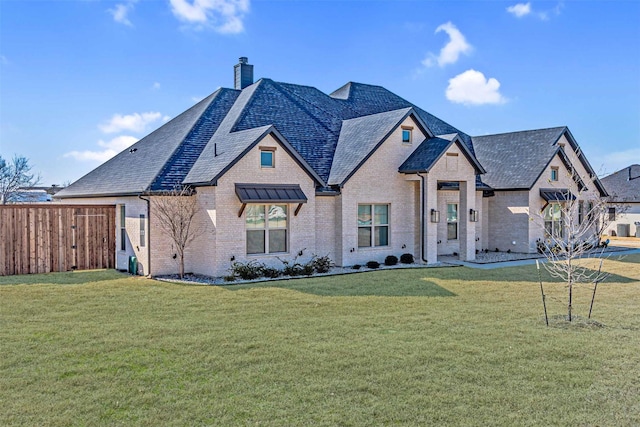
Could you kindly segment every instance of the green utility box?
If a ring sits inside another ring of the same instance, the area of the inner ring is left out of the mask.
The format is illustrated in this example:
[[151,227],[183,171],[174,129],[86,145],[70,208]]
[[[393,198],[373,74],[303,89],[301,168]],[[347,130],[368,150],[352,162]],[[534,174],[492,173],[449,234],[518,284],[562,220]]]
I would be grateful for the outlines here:
[[138,265],[137,258],[134,256],[130,256],[129,259],[128,270],[129,274],[136,275],[138,274]]

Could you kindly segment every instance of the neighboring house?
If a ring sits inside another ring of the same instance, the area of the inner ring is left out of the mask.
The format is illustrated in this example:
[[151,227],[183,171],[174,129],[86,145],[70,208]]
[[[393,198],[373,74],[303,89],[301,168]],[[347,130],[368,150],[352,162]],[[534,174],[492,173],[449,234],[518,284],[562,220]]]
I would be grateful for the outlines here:
[[[129,256],[137,256],[142,274],[160,275],[176,272],[175,248],[159,229],[150,200],[177,186],[191,186],[201,210],[197,221],[200,232],[187,251],[186,271],[214,276],[227,275],[232,261],[256,260],[271,265],[281,265],[279,259],[309,259],[313,254],[329,256],[337,265],[363,264],[370,260],[383,261],[387,255],[413,254],[418,261],[435,264],[441,254],[458,254],[461,259],[473,260],[478,249],[498,247],[502,250],[536,251],[532,243],[545,232],[530,230],[530,223],[521,220],[520,209],[542,209],[545,195],[539,191],[549,170],[577,167],[591,193],[605,193],[600,184],[566,128],[559,128],[532,149],[549,154],[528,162],[529,150],[525,139],[515,138],[517,146],[509,147],[509,138],[501,135],[473,138],[380,86],[349,83],[327,96],[316,88],[261,79],[253,84],[253,68],[243,57],[235,67],[235,89],[222,88],[55,195],[66,203],[105,203],[117,205],[117,268],[126,268]],[[493,188],[489,182],[498,183],[501,172],[534,174],[534,178]],[[493,137],[507,150],[518,151],[497,164],[479,154],[491,156]],[[517,193],[524,201],[512,204],[508,197]],[[511,216],[504,211],[516,206]]]
[[21,187],[16,191],[9,194],[7,202],[12,204],[35,203],[51,202],[53,194],[54,195],[63,188],[53,184],[51,187]]
[[640,165],[634,164],[610,175],[601,179],[610,196],[609,200],[610,204],[608,215],[608,220],[611,222],[605,231],[608,235],[616,235],[623,236],[626,234],[630,236],[640,237],[640,226],[636,224],[640,222]]

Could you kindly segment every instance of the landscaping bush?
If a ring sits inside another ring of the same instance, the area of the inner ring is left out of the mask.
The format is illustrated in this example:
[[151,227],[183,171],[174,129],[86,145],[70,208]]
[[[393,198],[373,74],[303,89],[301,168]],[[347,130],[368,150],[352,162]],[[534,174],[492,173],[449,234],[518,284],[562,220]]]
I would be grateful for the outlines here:
[[393,255],[390,255],[385,258],[384,263],[387,266],[392,266],[397,264],[398,263],[398,259],[397,257]]
[[270,278],[277,278],[281,276],[283,274],[282,271],[276,268],[270,267],[263,267],[262,271],[262,275],[265,277]]
[[312,276],[315,271],[313,264],[310,262],[301,266],[300,273],[300,275]]
[[402,254],[400,258],[400,262],[403,264],[410,264],[414,263],[414,259],[413,255],[409,253],[404,253],[406,254]]
[[232,275],[229,275],[223,276],[223,280],[226,282],[232,282],[236,280],[236,276]]
[[327,256],[323,256],[319,257],[314,255],[313,259],[309,263],[312,267],[317,273],[327,273],[330,269],[332,265],[331,259]]
[[362,267],[361,266],[360,264],[356,264],[352,266],[352,269],[357,270],[358,270]]
[[239,262],[237,261],[232,263],[231,267],[232,275],[240,278],[244,280],[252,280],[262,276],[264,267],[263,265],[254,260],[252,260],[245,263]]
[[376,269],[380,267],[380,263],[376,261],[370,261],[366,263],[367,268],[374,269]]

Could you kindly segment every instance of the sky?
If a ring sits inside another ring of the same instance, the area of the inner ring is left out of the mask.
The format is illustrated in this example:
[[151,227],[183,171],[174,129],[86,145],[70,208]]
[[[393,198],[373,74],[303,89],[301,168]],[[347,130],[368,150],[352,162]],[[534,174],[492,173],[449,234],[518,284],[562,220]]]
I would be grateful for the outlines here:
[[27,157],[45,185],[71,183],[220,87],[233,87],[233,67],[243,55],[254,65],[254,80],[265,77],[276,81],[308,85],[329,93],[350,81],[381,85],[472,136],[567,125],[598,174],[604,176],[640,161],[640,1],[362,1],[142,0],[103,1],[99,0],[0,0],[0,156],[6,159],[19,155]]

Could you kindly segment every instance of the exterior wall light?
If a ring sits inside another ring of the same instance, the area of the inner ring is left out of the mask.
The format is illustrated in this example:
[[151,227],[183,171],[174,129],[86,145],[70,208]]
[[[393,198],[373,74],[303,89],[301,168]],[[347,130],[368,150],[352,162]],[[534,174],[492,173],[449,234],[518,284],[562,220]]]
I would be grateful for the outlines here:
[[478,211],[470,208],[469,213],[470,222],[478,222]]
[[440,213],[438,210],[432,209],[431,210],[431,215],[430,213],[431,222],[434,223],[439,223],[440,219]]

